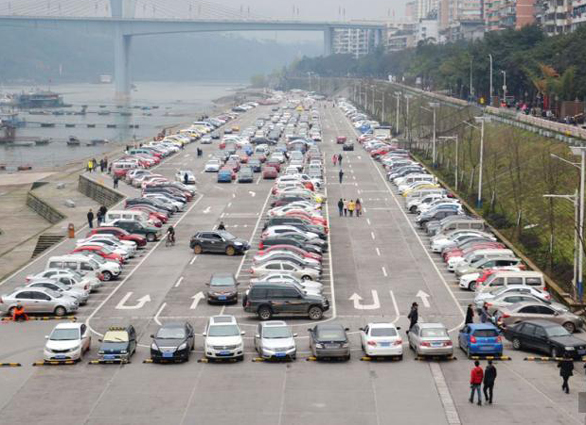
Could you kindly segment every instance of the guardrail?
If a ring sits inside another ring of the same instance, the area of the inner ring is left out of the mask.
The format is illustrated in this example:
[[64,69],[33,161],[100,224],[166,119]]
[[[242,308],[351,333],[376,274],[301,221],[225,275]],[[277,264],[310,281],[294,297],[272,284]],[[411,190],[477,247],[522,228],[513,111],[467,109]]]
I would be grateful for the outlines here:
[[122,194],[99,183],[88,178],[82,174],[79,176],[78,187],[79,192],[94,200],[101,205],[109,207],[118,203],[125,197]]
[[29,207],[50,223],[55,224],[67,217],[55,208],[40,198],[35,195],[32,190],[27,193],[26,204]]

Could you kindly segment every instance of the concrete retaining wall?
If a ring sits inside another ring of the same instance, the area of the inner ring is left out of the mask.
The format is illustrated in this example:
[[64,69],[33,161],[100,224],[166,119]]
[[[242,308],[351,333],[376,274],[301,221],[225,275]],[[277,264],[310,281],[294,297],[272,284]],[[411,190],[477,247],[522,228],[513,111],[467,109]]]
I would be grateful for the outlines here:
[[122,194],[99,183],[87,178],[83,175],[79,175],[78,188],[79,192],[92,199],[101,205],[109,207],[121,201],[124,197]]
[[27,195],[26,204],[30,208],[36,212],[45,219],[52,224],[55,224],[64,219],[66,216],[56,209],[38,197],[30,190]]

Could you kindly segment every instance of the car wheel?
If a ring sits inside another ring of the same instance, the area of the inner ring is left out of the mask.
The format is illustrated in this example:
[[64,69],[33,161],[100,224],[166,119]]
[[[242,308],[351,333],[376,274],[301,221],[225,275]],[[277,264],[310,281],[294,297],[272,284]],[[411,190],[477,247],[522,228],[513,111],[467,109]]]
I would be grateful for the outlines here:
[[568,332],[572,334],[575,332],[576,328],[573,322],[567,322],[563,324],[563,326]]
[[193,248],[194,254],[201,254],[203,251],[202,247],[200,246],[202,245],[195,245]]
[[105,271],[102,273],[104,281],[108,281],[112,280],[112,273],[108,271]]
[[12,318],[14,315],[14,313],[16,309],[16,307],[11,307],[8,311],[8,315]]
[[270,320],[272,316],[272,312],[269,306],[260,306],[258,310],[258,315],[261,320]]
[[476,288],[476,281],[471,281],[468,286],[468,290],[474,292]]
[[244,359],[244,355],[239,356],[237,357],[237,361],[243,361]]
[[302,275],[302,279],[303,281],[312,280],[311,276],[307,275],[304,275],[303,277]]
[[398,361],[402,361],[403,359],[403,355],[400,355],[397,357]]
[[347,354],[349,355],[345,356],[344,360],[346,361],[350,361],[351,357],[351,354]]
[[55,307],[54,314],[59,317],[64,316],[67,312],[65,308],[61,306]]
[[522,347],[521,341],[517,338],[513,338],[512,343],[514,349],[516,350],[520,350]]
[[225,251],[225,253],[229,256],[233,256],[236,252],[235,248],[231,246],[228,246]]
[[413,214],[416,212],[417,208],[416,206],[412,206],[411,208],[410,206],[410,212]]
[[151,242],[155,241],[156,237],[155,239],[155,234],[151,233],[148,233],[146,236],[147,241],[150,242]]
[[318,306],[312,306],[308,311],[308,317],[312,320],[321,320],[323,317],[323,310]]

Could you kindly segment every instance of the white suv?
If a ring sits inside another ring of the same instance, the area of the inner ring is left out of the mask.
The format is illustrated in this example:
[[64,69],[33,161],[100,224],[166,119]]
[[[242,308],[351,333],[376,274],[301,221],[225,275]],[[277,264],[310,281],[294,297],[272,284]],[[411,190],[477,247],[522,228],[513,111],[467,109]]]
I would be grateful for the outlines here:
[[243,336],[245,332],[241,331],[234,316],[228,315],[219,315],[210,317],[203,335],[205,337],[204,348],[206,358],[213,359],[234,358],[238,360],[244,360],[244,355]]

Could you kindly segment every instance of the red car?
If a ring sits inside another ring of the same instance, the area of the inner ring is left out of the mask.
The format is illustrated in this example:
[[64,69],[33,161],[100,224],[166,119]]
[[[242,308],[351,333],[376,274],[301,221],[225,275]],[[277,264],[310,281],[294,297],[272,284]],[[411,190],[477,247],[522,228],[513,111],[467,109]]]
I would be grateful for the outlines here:
[[278,172],[276,168],[271,166],[265,166],[263,169],[263,174],[262,172],[263,179],[276,179],[278,176]]
[[348,139],[344,136],[338,136],[336,139],[336,143],[339,144],[344,144],[347,140]]
[[321,217],[317,217],[311,216],[302,212],[296,211],[291,211],[286,213],[285,212],[285,216],[290,217],[296,217],[307,220],[313,224],[323,225],[321,226],[327,227],[327,221],[325,218]]
[[115,236],[121,240],[132,241],[136,243],[138,247],[142,247],[146,246],[147,242],[146,238],[141,235],[137,234],[131,234],[125,230],[115,227],[99,227],[90,230],[85,237],[89,237],[95,234],[110,234]]
[[99,255],[103,258],[109,260],[114,260],[121,264],[125,261],[123,259],[120,255],[113,252],[106,252],[102,246],[87,245],[79,247],[72,251],[72,253],[76,253],[89,252],[94,253]]
[[265,163],[265,167],[270,167],[275,168],[279,173],[281,170],[281,163],[277,160],[270,160]]
[[[158,212],[151,208],[150,209],[148,205],[135,205],[130,208],[130,210],[140,211],[144,212],[149,215],[149,219],[155,221],[155,220],[164,224],[168,221],[168,216],[165,214]],[[159,227],[161,226],[156,226]]]
[[302,249],[295,246],[289,245],[273,245],[265,248],[265,249],[258,251],[257,255],[261,256],[267,253],[274,251],[287,250],[295,253],[306,258],[311,258],[316,260],[321,261],[323,255],[308,252]]
[[457,247],[451,248],[453,249],[448,250],[442,254],[445,262],[448,262],[449,259],[453,257],[463,256],[470,252],[481,249],[503,249],[507,248],[501,243],[497,242],[492,242],[486,241],[488,242],[480,242],[471,246],[464,250],[462,250]]

